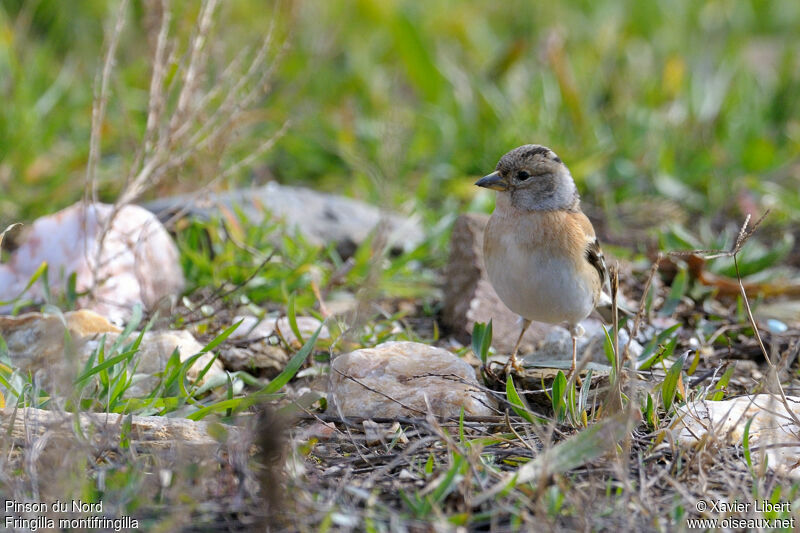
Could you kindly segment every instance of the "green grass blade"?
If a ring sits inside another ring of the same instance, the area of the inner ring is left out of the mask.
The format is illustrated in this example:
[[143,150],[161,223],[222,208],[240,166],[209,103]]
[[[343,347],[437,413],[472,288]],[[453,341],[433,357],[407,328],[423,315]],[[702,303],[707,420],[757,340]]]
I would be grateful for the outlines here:
[[[677,338],[676,331],[680,328],[681,324],[675,324],[660,333],[648,342],[642,353],[638,359],[638,370],[647,370],[660,360],[671,355],[677,342]],[[658,350],[657,348],[669,339],[665,349]]]
[[521,398],[516,389],[511,375],[510,373],[507,377],[506,387],[507,399],[515,413],[527,421],[533,423],[539,419],[532,415],[529,408],[524,400]]
[[197,421],[202,419],[211,413],[223,411],[230,411],[240,412],[252,406],[266,401],[278,399],[280,395],[275,394],[253,393],[248,396],[223,400],[207,406],[203,407],[186,417],[191,420]]
[[510,484],[517,485],[534,481],[544,476],[564,473],[615,450],[619,441],[629,435],[633,425],[633,418],[625,411],[581,431],[575,435],[545,450],[516,471],[506,474],[503,479],[473,500],[474,506],[487,501],[508,488]]
[[121,362],[131,358],[138,350],[138,348],[133,350],[129,350],[107,360],[101,362],[96,366],[79,376],[74,382],[76,385],[80,386],[86,380],[92,376],[102,372],[106,372],[107,369]]
[[583,379],[583,383],[582,383],[579,397],[578,410],[582,412],[586,410],[588,406],[588,396],[590,389],[592,380],[593,370],[589,368],[586,375]]
[[721,401],[724,397],[724,390],[727,386],[735,370],[735,366],[731,365],[726,370],[718,382],[715,387],[715,391],[708,394],[707,398],[712,401]]
[[462,455],[456,455],[454,458],[453,464],[431,495],[433,500],[438,503],[442,501],[446,496],[452,492],[455,480],[461,469],[465,459]]
[[669,412],[672,406],[677,390],[678,383],[681,376],[682,369],[689,352],[686,352],[670,367],[663,382],[661,391],[663,404],[667,412]]
[[753,467],[752,463],[750,443],[750,428],[753,421],[758,414],[758,412],[748,419],[745,425],[743,433],[743,452],[747,465],[751,472],[753,471]]
[[295,298],[294,293],[290,297],[288,302],[287,317],[289,322],[290,328],[300,344],[303,344],[303,339],[302,334],[297,323],[297,320],[295,306]]
[[43,275],[46,276],[48,271],[48,266],[47,262],[42,262],[40,266],[36,269],[29,279],[24,289],[14,298],[10,300],[6,301],[0,301],[0,305],[4,306],[13,303],[17,300],[35,284]]
[[322,327],[322,324],[314,333],[297,353],[292,357],[283,371],[270,382],[267,386],[263,388],[261,392],[269,394],[276,393],[282,389],[284,385],[290,381],[299,370],[312,351]]
[[668,297],[666,301],[659,312],[663,316],[671,316],[677,308],[688,287],[688,274],[686,269],[681,269],[674,278]]
[[207,344],[201,351],[201,353],[209,352],[214,349],[220,344],[226,340],[242,323],[243,319],[228,327],[221,333]]
[[566,412],[566,400],[565,395],[566,391],[567,381],[563,371],[559,370],[552,384],[552,400],[551,398],[554,414],[557,420],[562,421]]
[[487,361],[492,339],[492,321],[490,320],[488,324],[482,323],[475,323],[473,327],[471,346],[473,353],[481,360],[483,365],[485,366]]

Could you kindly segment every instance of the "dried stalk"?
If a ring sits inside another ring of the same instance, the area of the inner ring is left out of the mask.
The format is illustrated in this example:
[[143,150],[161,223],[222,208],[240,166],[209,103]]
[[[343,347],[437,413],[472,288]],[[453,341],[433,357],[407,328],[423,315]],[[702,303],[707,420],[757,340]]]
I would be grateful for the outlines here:
[[97,202],[96,172],[100,154],[100,144],[102,136],[102,127],[108,102],[109,84],[121,33],[125,25],[128,0],[122,0],[118,8],[113,30],[109,36],[107,49],[100,75],[95,84],[95,88],[90,139],[89,154],[87,165],[87,172],[85,196],[87,201]]
[[[216,0],[204,0],[201,4],[187,51],[179,61],[174,56],[179,47],[175,37],[170,36],[171,0],[151,0],[145,6],[158,10],[160,18],[152,54],[152,67],[146,123],[139,148],[130,166],[122,189],[107,220],[103,220],[93,264],[94,286],[103,281],[98,278],[105,239],[119,211],[169,175],[178,171],[186,164],[202,155],[210,160],[215,169],[213,178],[204,182],[198,196],[213,184],[237,174],[254,163],[284,135],[289,126],[289,121],[283,122],[275,132],[239,160],[223,164],[228,147],[236,138],[249,138],[241,132],[250,129],[252,121],[248,116],[252,108],[269,89],[269,82],[285,47],[274,45],[274,18],[267,33],[250,61],[244,60],[254,48],[244,47],[218,78],[209,79],[211,45],[216,42],[213,33],[220,3]],[[96,202],[98,168],[100,159],[102,126],[109,98],[109,86],[114,72],[115,60],[121,33],[125,26],[128,0],[123,0],[116,15],[96,89],[87,174],[85,201]],[[166,83],[168,73],[174,69],[178,72]],[[216,153],[211,156],[203,155],[210,147]]]

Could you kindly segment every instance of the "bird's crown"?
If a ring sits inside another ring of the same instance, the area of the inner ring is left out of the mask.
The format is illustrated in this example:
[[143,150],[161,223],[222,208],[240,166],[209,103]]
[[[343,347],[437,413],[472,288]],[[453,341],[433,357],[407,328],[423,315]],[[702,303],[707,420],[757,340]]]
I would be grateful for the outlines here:
[[535,144],[526,144],[511,150],[501,157],[495,169],[503,174],[516,170],[525,169],[537,170],[536,169],[546,170],[546,169],[563,165],[561,159],[550,149],[544,146]]

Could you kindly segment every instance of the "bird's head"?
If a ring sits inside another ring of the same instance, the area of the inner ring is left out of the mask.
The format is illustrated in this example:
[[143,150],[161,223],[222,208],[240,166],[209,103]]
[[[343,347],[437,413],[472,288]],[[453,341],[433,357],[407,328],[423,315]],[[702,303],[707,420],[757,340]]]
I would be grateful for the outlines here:
[[475,185],[499,191],[501,195],[508,195],[512,205],[518,209],[546,211],[565,209],[571,210],[576,209],[579,203],[579,196],[570,172],[557,155],[550,149],[541,145],[527,144],[512,150],[501,157],[494,172],[478,180]]

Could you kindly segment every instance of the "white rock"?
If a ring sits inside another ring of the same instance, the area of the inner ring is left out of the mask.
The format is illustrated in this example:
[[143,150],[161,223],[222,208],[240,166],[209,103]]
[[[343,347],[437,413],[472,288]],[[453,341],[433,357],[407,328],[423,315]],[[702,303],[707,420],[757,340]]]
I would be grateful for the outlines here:
[[[680,445],[692,448],[700,443],[715,442],[724,445],[742,445],[745,426],[750,418],[755,416],[749,430],[749,441],[751,448],[760,447],[751,453],[754,466],[760,463],[765,451],[769,467],[783,474],[787,474],[796,479],[800,479],[800,441],[798,437],[800,429],[778,395],[766,394],[759,394],[720,401],[706,401],[698,402],[679,408],[671,427]],[[800,396],[786,396],[790,412],[800,419]],[[785,446],[766,448],[772,444],[780,444]]]
[[200,196],[193,194],[163,198],[147,204],[147,208],[155,213],[171,213],[178,210],[187,210],[191,216],[209,217],[224,208],[229,210],[235,207],[241,210],[251,222],[258,224],[268,215],[271,219],[285,221],[289,228],[294,228],[313,244],[339,243],[349,250],[348,256],[380,225],[388,232],[388,242],[394,248],[410,250],[424,239],[418,216],[400,216],[359,201],[341,196],[328,194],[306,188],[287,186],[271,182],[262,187],[235,190],[218,193],[210,192]]
[[424,416],[430,411],[438,417],[458,417],[462,406],[466,415],[482,416],[495,414],[490,407],[494,402],[479,388],[473,367],[447,350],[413,342],[387,342],[373,348],[357,350],[337,357],[331,366],[328,400],[328,412],[337,415],[367,418],[381,417],[388,418],[407,416],[417,417]]
[[[113,206],[106,204],[86,204],[78,203],[59,212],[39,219],[24,230],[23,238],[7,264],[0,265],[0,300],[11,300],[21,293],[31,277],[44,261],[48,262],[49,286],[55,292],[63,292],[70,274],[76,273],[76,289],[80,293],[91,289],[90,295],[79,299],[79,305],[96,311],[116,321],[123,321],[130,316],[130,310],[138,303],[151,310],[163,301],[177,296],[185,286],[177,248],[166,230],[154,215],[141,207],[129,205],[120,209],[105,232],[106,226],[113,213]],[[26,293],[27,297],[39,300],[45,295],[41,280]]]
[[[84,435],[90,434],[98,438],[107,438],[118,443],[120,438],[119,428],[128,415],[113,413],[66,413],[29,407],[8,406],[0,411],[0,431],[11,441],[23,446],[35,443],[38,438],[47,433],[54,434],[40,445],[46,445],[47,441],[59,443],[64,438],[71,442],[75,437],[74,430],[78,423]],[[155,453],[174,461],[176,447],[187,446],[193,454],[209,454],[219,450],[222,436],[229,438],[240,436],[241,429],[230,425],[161,416],[144,416],[130,415],[130,428],[126,433],[137,450]],[[85,437],[79,443],[85,445]]]
[[[119,337],[121,330],[99,315],[87,309],[66,313],[62,316],[51,314],[30,313],[14,317],[0,316],[0,333],[7,344],[9,357],[13,365],[33,374],[43,381],[46,388],[51,385],[71,387],[72,381],[104,337],[107,358],[109,350]],[[200,352],[203,347],[189,332],[177,330],[147,331],[143,337],[137,355],[139,362],[136,372],[142,379],[137,381],[126,391],[125,396],[141,396],[152,390],[158,380],[152,375],[165,369],[167,361],[177,347],[181,362]],[[187,372],[188,377],[193,380],[214,356],[210,353],[204,353]],[[223,372],[222,364],[215,360],[205,378],[205,380]],[[69,332],[71,340],[71,351],[65,347],[65,330]],[[139,332],[134,332],[124,342],[129,343],[137,338]]]
[[386,431],[382,425],[370,420],[364,420],[362,424],[365,436],[365,441],[368,446],[375,446],[381,444],[385,436]]

